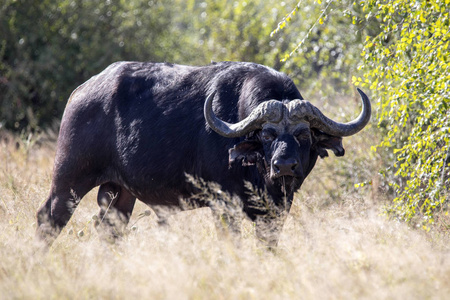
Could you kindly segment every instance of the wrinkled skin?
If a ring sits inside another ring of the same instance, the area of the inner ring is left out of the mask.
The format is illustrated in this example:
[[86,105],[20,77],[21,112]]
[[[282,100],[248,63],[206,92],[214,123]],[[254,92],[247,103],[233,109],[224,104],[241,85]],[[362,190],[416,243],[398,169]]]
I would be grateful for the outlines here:
[[[327,149],[331,149],[337,156],[343,156],[342,138],[330,135],[310,126],[307,120],[288,121],[285,115],[282,120],[265,122],[261,127],[238,137],[224,137],[210,129],[203,114],[205,99],[214,92],[213,110],[217,117],[229,123],[235,123],[247,118],[258,105],[271,99],[287,103],[295,99],[303,99],[293,82],[285,75],[267,67],[251,63],[233,62],[216,63],[202,67],[152,63],[122,62],[112,65],[79,87],[72,93],[62,119],[56,154],[51,190],[47,200],[38,211],[37,238],[50,245],[67,223],[83,196],[98,185],[99,225],[113,236],[119,236],[130,219],[136,198],[150,206],[158,216],[161,224],[166,224],[166,207],[173,211],[186,208],[183,201],[196,206],[209,206],[221,224],[224,219],[229,221],[231,231],[239,231],[239,218],[217,208],[220,201],[225,201],[224,194],[237,199],[243,213],[256,223],[256,234],[270,246],[276,245],[286,214],[289,210],[295,193],[313,168],[318,158],[327,156]],[[185,179],[187,174],[207,182],[219,183],[222,191],[211,191],[216,198],[212,201],[201,196],[201,189]],[[268,205],[255,204],[246,182],[256,190],[260,200]]]

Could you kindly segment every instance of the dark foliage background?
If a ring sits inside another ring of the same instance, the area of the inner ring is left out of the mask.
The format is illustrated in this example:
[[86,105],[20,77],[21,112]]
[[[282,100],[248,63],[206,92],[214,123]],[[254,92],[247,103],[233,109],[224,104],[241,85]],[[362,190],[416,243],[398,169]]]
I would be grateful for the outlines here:
[[[66,102],[72,90],[113,62],[121,60],[162,61],[186,64],[207,64],[213,61],[231,60],[250,61],[267,65],[286,72],[299,84],[302,91],[313,89],[320,90],[323,83],[331,83],[332,88],[341,91],[349,88],[350,74],[355,71],[362,45],[360,29],[345,12],[358,14],[358,8],[345,1],[333,4],[328,9],[327,18],[316,24],[324,6],[312,1],[305,1],[295,19],[284,29],[282,34],[269,35],[298,2],[294,1],[229,1],[168,0],[164,1],[70,0],[4,0],[0,6],[0,127],[15,131],[32,130],[45,128],[61,117]],[[279,61],[303,40],[298,55],[284,63]]]

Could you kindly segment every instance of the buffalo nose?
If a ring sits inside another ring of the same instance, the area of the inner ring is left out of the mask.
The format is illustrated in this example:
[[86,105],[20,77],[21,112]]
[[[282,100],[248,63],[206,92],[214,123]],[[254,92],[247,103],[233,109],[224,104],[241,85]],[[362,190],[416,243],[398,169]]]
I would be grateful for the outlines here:
[[273,166],[274,172],[276,176],[284,176],[286,175],[291,176],[295,176],[294,172],[298,164],[298,160],[291,158],[287,159],[277,159],[273,162]]

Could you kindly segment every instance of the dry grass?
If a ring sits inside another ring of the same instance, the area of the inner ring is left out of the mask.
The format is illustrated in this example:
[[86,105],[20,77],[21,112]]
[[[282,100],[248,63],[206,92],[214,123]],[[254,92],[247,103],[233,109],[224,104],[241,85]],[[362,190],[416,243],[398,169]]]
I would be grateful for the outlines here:
[[[445,232],[437,233],[412,230],[404,224],[388,220],[380,214],[382,203],[381,196],[372,191],[352,191],[336,183],[332,168],[350,168],[354,161],[348,158],[338,159],[332,157],[320,162],[296,199],[290,215],[285,225],[278,252],[273,253],[261,248],[254,236],[252,225],[247,221],[243,226],[242,246],[238,249],[224,241],[218,241],[209,209],[184,212],[172,218],[170,230],[157,229],[153,215],[138,218],[147,208],[139,203],[131,221],[135,229],[120,242],[114,245],[101,242],[93,226],[92,217],[98,211],[94,192],[85,197],[69,223],[48,253],[37,252],[34,244],[35,212],[47,195],[50,183],[54,151],[52,144],[36,145],[19,140],[16,148],[16,137],[8,142],[0,142],[0,299],[55,299],[114,298],[174,299],[448,299],[450,292],[450,251],[449,237]],[[345,191],[339,195],[328,191],[327,187]],[[358,152],[356,148],[347,148],[347,153]]]

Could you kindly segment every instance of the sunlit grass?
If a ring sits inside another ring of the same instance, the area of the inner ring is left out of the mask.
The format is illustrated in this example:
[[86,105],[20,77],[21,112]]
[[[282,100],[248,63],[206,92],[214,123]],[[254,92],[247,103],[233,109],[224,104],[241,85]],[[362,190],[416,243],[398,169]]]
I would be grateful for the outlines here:
[[[444,232],[414,230],[402,223],[388,220],[380,214],[384,199],[372,186],[365,189],[351,189],[339,182],[344,175],[336,174],[339,168],[352,168],[352,164],[358,164],[358,158],[351,155],[339,159],[331,157],[319,162],[312,175],[306,180],[302,191],[298,193],[283,232],[278,250],[274,252],[268,251],[256,240],[252,224],[244,221],[240,248],[218,239],[210,209],[200,209],[181,213],[170,218],[170,228],[158,229],[154,214],[144,215],[147,207],[138,202],[129,225],[130,232],[119,242],[112,244],[100,241],[91,217],[98,213],[95,190],[88,194],[83,200],[70,221],[47,254],[36,250],[34,237],[36,210],[46,197],[50,186],[54,148],[53,143],[29,144],[15,137],[9,137],[9,142],[0,142],[0,299],[82,299],[86,298],[167,299],[431,299],[446,299],[450,293],[450,247],[448,234]],[[361,142],[356,137],[347,148],[347,153],[358,151]],[[362,175],[355,175],[346,180],[358,181]],[[370,175],[370,169],[360,171]]]

